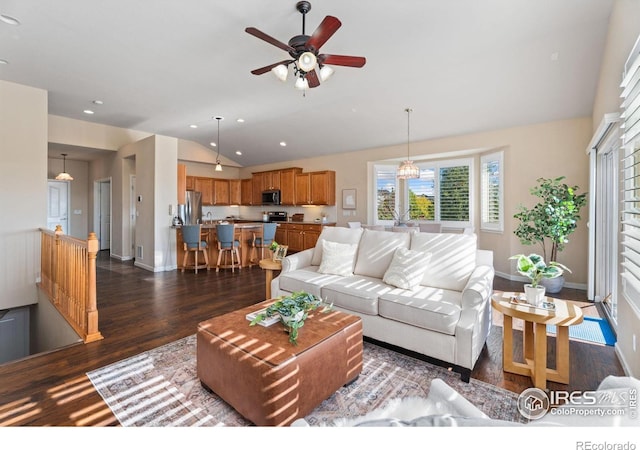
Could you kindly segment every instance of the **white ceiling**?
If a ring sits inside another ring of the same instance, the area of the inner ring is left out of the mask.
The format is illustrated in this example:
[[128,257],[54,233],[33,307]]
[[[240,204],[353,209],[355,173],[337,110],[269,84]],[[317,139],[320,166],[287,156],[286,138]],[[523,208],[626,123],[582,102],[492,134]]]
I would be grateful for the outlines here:
[[[49,114],[192,140],[207,146],[217,139],[216,115],[226,117],[220,124],[221,154],[246,166],[403,143],[407,138],[406,106],[412,108],[410,140],[414,141],[553,120],[591,115],[612,0],[422,0],[380,1],[311,0],[312,8],[306,17],[306,32],[309,36],[327,14],[340,18],[342,26],[321,49],[321,53],[366,56],[364,68],[335,67],[334,77],[303,95],[293,87],[293,76],[284,84],[269,73],[255,77],[249,71],[288,58],[284,51],[244,32],[246,27],[254,27],[283,42],[302,32],[302,16],[295,8],[296,0],[134,0],[89,1],[85,0],[0,0],[0,13],[20,19],[19,27],[0,22],[0,57],[10,64],[0,64],[0,79],[49,90]],[[91,117],[82,112],[89,108],[96,112]],[[97,98],[105,104],[91,104]]]

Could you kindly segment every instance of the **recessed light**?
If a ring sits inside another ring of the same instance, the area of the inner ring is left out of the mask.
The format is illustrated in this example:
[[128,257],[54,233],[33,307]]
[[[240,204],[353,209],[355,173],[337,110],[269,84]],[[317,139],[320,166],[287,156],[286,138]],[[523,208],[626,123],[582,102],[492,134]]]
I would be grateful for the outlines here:
[[238,155],[242,155],[242,152],[240,151],[236,151],[235,154]]
[[93,100],[92,103],[98,105],[103,105],[103,101],[99,100]]
[[198,128],[198,126],[194,124],[191,124],[190,127],[191,128],[196,129],[194,128]]
[[0,59],[0,64],[7,65],[9,64],[8,61],[4,60],[5,59]]
[[87,110],[82,111],[86,114],[90,115],[94,114],[94,111],[86,109]]
[[215,147],[218,145],[214,142],[210,142],[210,146]]
[[237,121],[239,123],[244,123],[245,121],[244,119],[240,118],[238,118]]
[[285,147],[287,146],[287,143],[285,141],[281,141],[279,144],[280,146]]
[[4,14],[0,14],[0,21],[10,25],[16,25],[14,26],[20,25],[20,24],[19,20],[11,16],[6,15]]

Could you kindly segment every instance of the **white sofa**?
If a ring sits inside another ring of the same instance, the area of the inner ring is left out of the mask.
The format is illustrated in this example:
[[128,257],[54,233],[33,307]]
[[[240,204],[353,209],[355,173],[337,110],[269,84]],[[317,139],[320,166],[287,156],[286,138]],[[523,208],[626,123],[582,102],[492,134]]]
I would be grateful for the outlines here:
[[[432,233],[415,232],[405,233],[336,227],[324,227],[315,248],[287,256],[282,262],[282,272],[271,281],[272,296],[277,297],[299,291],[309,292],[334,305],[336,309],[362,317],[364,335],[375,340],[401,347],[447,363],[467,381],[485,343],[491,327],[491,311],[490,302],[494,273],[492,251],[478,250],[476,234]],[[409,264],[397,266],[398,261]],[[407,285],[417,285],[408,290]]]

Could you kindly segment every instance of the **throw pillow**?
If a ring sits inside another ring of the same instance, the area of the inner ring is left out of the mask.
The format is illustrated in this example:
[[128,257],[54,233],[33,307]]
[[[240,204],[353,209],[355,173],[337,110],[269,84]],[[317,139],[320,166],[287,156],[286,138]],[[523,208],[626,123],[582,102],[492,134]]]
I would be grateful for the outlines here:
[[341,276],[351,276],[353,273],[354,260],[358,246],[357,244],[346,244],[329,241],[323,241],[322,246],[322,259],[317,273],[340,275]]
[[412,290],[419,285],[422,280],[432,254],[403,248],[397,248],[394,253],[391,263],[384,275],[383,280],[385,283],[402,289]]

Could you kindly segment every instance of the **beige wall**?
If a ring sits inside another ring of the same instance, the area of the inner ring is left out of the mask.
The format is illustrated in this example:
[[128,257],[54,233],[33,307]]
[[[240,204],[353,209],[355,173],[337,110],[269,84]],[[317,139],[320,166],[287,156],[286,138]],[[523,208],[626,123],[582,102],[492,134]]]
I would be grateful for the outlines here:
[[[475,228],[479,235],[480,247],[494,251],[494,263],[497,271],[508,277],[517,275],[508,257],[519,252],[539,252],[538,248],[522,246],[513,234],[516,224],[512,218],[519,203],[531,206],[533,198],[528,190],[535,185],[538,177],[550,178],[565,175],[568,183],[579,186],[582,193],[588,189],[589,161],[584,151],[591,137],[591,117],[539,124],[413,143],[411,147],[414,160],[428,159],[475,154],[475,170],[479,171],[479,155],[499,149],[505,149],[505,229],[503,233],[480,232],[477,216]],[[322,170],[335,170],[338,202],[338,225],[346,225],[347,221],[356,220],[365,223],[369,221],[368,193],[374,191],[369,186],[369,166],[371,162],[402,158],[406,153],[406,145],[398,145],[287,162],[243,168],[240,172],[243,178],[256,171],[295,166],[307,171]],[[589,211],[585,208],[577,231],[572,236],[565,252],[561,253],[559,260],[569,266],[573,272],[566,276],[568,284],[585,288],[587,280],[587,241],[586,220]],[[347,188],[357,188],[357,209],[355,216],[343,216],[341,206],[341,191]]]
[[36,283],[40,273],[40,235],[38,228],[46,228],[47,187],[47,91],[3,81],[0,81],[0,152],[2,156],[0,167],[0,195],[3,217],[0,223],[0,310],[38,303]]
[[[69,207],[68,230],[63,230],[65,234],[76,237],[80,239],[88,238],[89,220],[92,213],[89,209],[89,193],[92,188],[89,181],[88,161],[84,161],[66,160],[66,171],[75,179],[69,185],[70,203]],[[48,158],[48,179],[54,179],[63,169],[63,159],[59,158]]]

